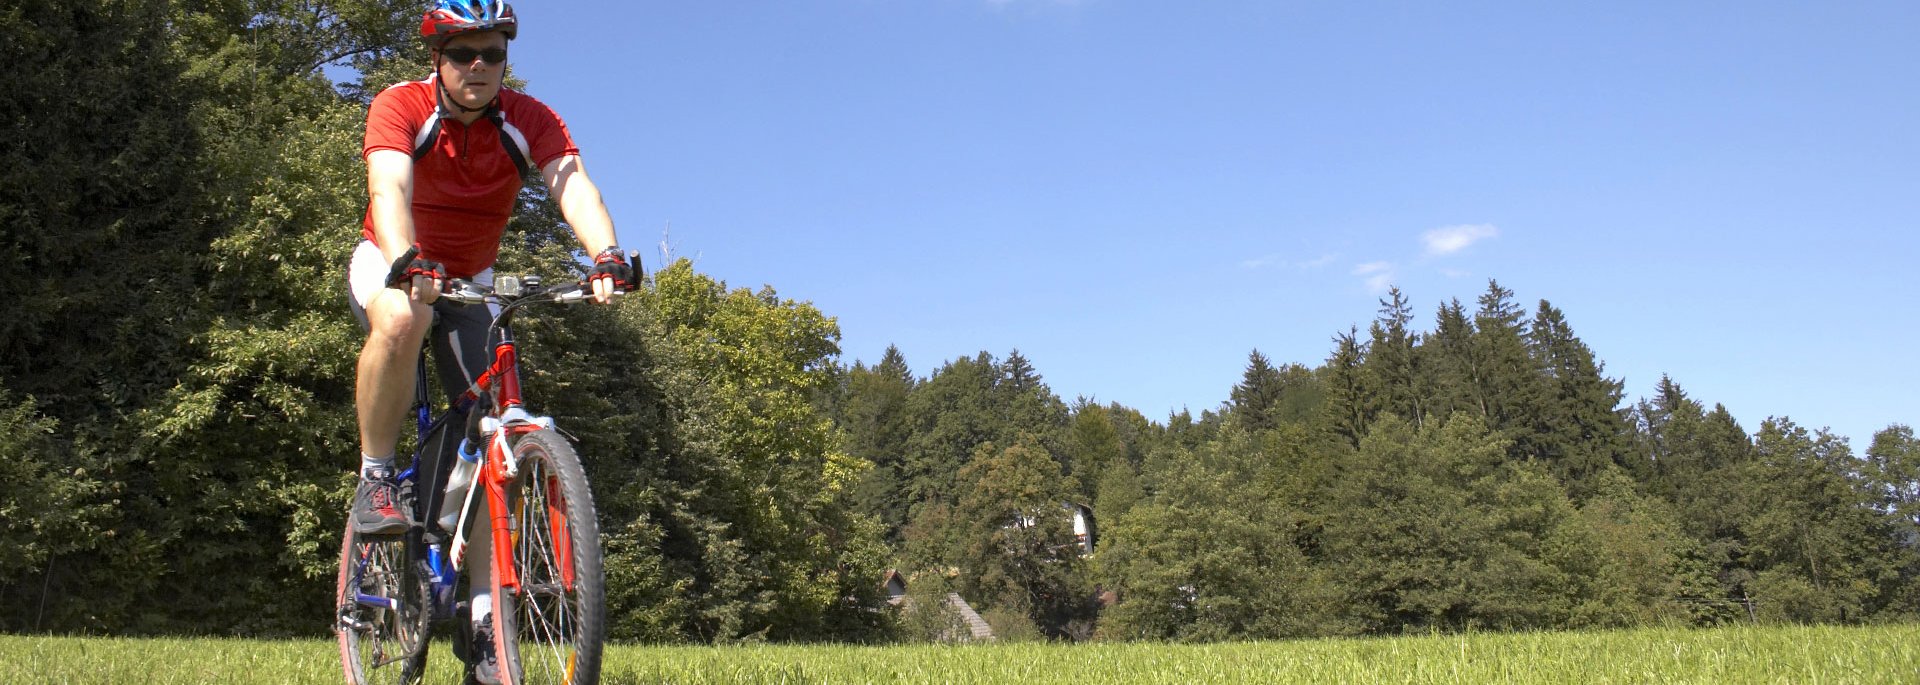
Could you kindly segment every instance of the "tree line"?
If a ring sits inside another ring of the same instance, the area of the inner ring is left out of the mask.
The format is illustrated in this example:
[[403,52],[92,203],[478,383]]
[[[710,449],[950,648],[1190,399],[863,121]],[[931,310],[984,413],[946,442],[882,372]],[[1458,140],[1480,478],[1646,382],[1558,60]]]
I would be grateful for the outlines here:
[[[848,451],[875,465],[856,490],[861,510],[882,520],[900,563],[992,610],[999,623],[1055,637],[1198,640],[1392,634],[1413,631],[1568,629],[1736,622],[1900,622],[1920,617],[1919,441],[1901,424],[1880,431],[1862,456],[1841,438],[1772,416],[1750,434],[1720,404],[1709,408],[1664,376],[1650,397],[1631,403],[1558,309],[1544,299],[1528,314],[1511,292],[1492,280],[1472,308],[1455,299],[1438,306],[1432,330],[1414,330],[1410,300],[1393,288],[1370,323],[1333,335],[1330,355],[1319,365],[1277,364],[1254,349],[1228,402],[1195,415],[1184,410],[1159,423],[1118,404],[1062,403],[1019,352],[956,359],[916,378],[897,349],[848,371],[833,412],[848,431]],[[1090,504],[1099,530],[1093,554],[1072,547],[1063,502]],[[1038,517],[1051,526],[1014,525]]]
[[[1006,635],[1183,640],[1754,620],[1859,622],[1914,619],[1920,445],[1909,428],[1890,426],[1858,457],[1844,440],[1774,417],[1752,432],[1663,379],[1651,398],[1631,404],[1559,312],[1544,301],[1530,316],[1495,283],[1471,310],[1457,301],[1439,307],[1432,331],[1414,331],[1411,304],[1396,290],[1369,327],[1340,333],[1323,364],[1277,364],[1256,352],[1221,407],[1153,420],[1128,407],[1058,397],[1025,356],[978,353],[916,375],[896,348],[872,365],[840,362],[836,321],[771,289],[730,288],[681,259],[654,268],[643,291],[617,305],[543,312],[520,323],[528,398],[576,436],[603,520],[612,637],[640,641],[893,640],[940,629],[887,608],[879,583],[888,568],[906,572],[916,592],[960,592]],[[0,13],[0,83],[11,96],[0,100],[0,221],[10,265],[0,276],[0,499],[0,630],[116,634],[318,635],[324,632],[355,458],[354,365],[362,336],[344,307],[344,269],[366,201],[359,145],[366,104],[379,88],[426,73],[414,2],[395,0],[21,0]],[[553,206],[534,183],[509,228],[500,270],[577,278],[581,256]],[[1095,551],[1082,555],[1064,502],[1094,510]],[[352,79],[336,84],[324,66],[348,65]]]

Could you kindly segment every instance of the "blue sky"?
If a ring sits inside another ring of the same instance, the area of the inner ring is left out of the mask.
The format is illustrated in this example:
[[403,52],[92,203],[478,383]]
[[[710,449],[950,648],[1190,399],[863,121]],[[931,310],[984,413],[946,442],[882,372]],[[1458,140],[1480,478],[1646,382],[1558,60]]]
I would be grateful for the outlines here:
[[839,319],[845,361],[874,361],[894,343],[922,377],[955,356],[1020,349],[1059,395],[1120,402],[1162,419],[1171,409],[1211,409],[1226,399],[1254,347],[1279,362],[1323,363],[1335,333],[1372,320],[1385,283],[1402,287],[1427,326],[1444,300],[1472,301],[1494,277],[1528,307],[1548,298],[1637,399],[1667,372],[1699,399],[1726,404],[1750,431],[1771,414],[1853,438],[1857,449],[1887,423],[1919,421],[1913,258],[1920,211],[1920,3],[1131,2],[1118,0],[797,0],[785,2],[520,2],[514,70],[567,119],[627,244],[657,263],[661,241],[735,287],[768,284]]

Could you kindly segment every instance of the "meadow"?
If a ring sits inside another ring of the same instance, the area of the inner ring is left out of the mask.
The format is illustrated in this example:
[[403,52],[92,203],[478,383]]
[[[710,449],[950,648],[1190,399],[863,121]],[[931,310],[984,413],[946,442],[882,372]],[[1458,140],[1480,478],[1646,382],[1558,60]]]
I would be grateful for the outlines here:
[[[1140,643],[854,646],[612,647],[607,656],[604,684],[734,685],[820,683],[1260,683],[1920,683],[1920,625],[1856,627],[1740,627],[1713,629],[1651,629],[1609,632],[1450,635],[1190,645]],[[322,685],[341,682],[334,643],[320,640],[154,639],[0,636],[0,683],[274,683]],[[443,641],[437,642],[426,683],[459,683],[459,667]]]

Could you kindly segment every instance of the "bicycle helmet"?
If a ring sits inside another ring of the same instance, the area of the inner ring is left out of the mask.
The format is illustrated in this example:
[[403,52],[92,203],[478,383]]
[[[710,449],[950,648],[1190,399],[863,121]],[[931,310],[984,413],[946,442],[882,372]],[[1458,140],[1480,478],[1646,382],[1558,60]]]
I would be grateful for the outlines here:
[[420,30],[423,40],[437,47],[453,36],[464,33],[493,30],[499,30],[510,40],[516,37],[517,21],[511,6],[503,0],[435,0],[432,7],[424,15]]

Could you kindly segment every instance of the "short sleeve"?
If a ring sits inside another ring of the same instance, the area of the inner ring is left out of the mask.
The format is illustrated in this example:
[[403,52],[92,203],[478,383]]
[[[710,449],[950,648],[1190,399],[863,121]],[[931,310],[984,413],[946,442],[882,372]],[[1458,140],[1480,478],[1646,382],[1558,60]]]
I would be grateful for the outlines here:
[[524,95],[515,99],[514,107],[517,111],[509,112],[508,120],[526,136],[531,160],[535,169],[541,169],[554,160],[569,155],[579,154],[579,150],[572,139],[566,125],[554,111],[539,100]]
[[414,139],[423,120],[409,103],[416,98],[410,97],[409,84],[400,84],[384,90],[375,97],[369,109],[363,144],[362,158],[376,150],[394,150],[411,155],[413,151]]

